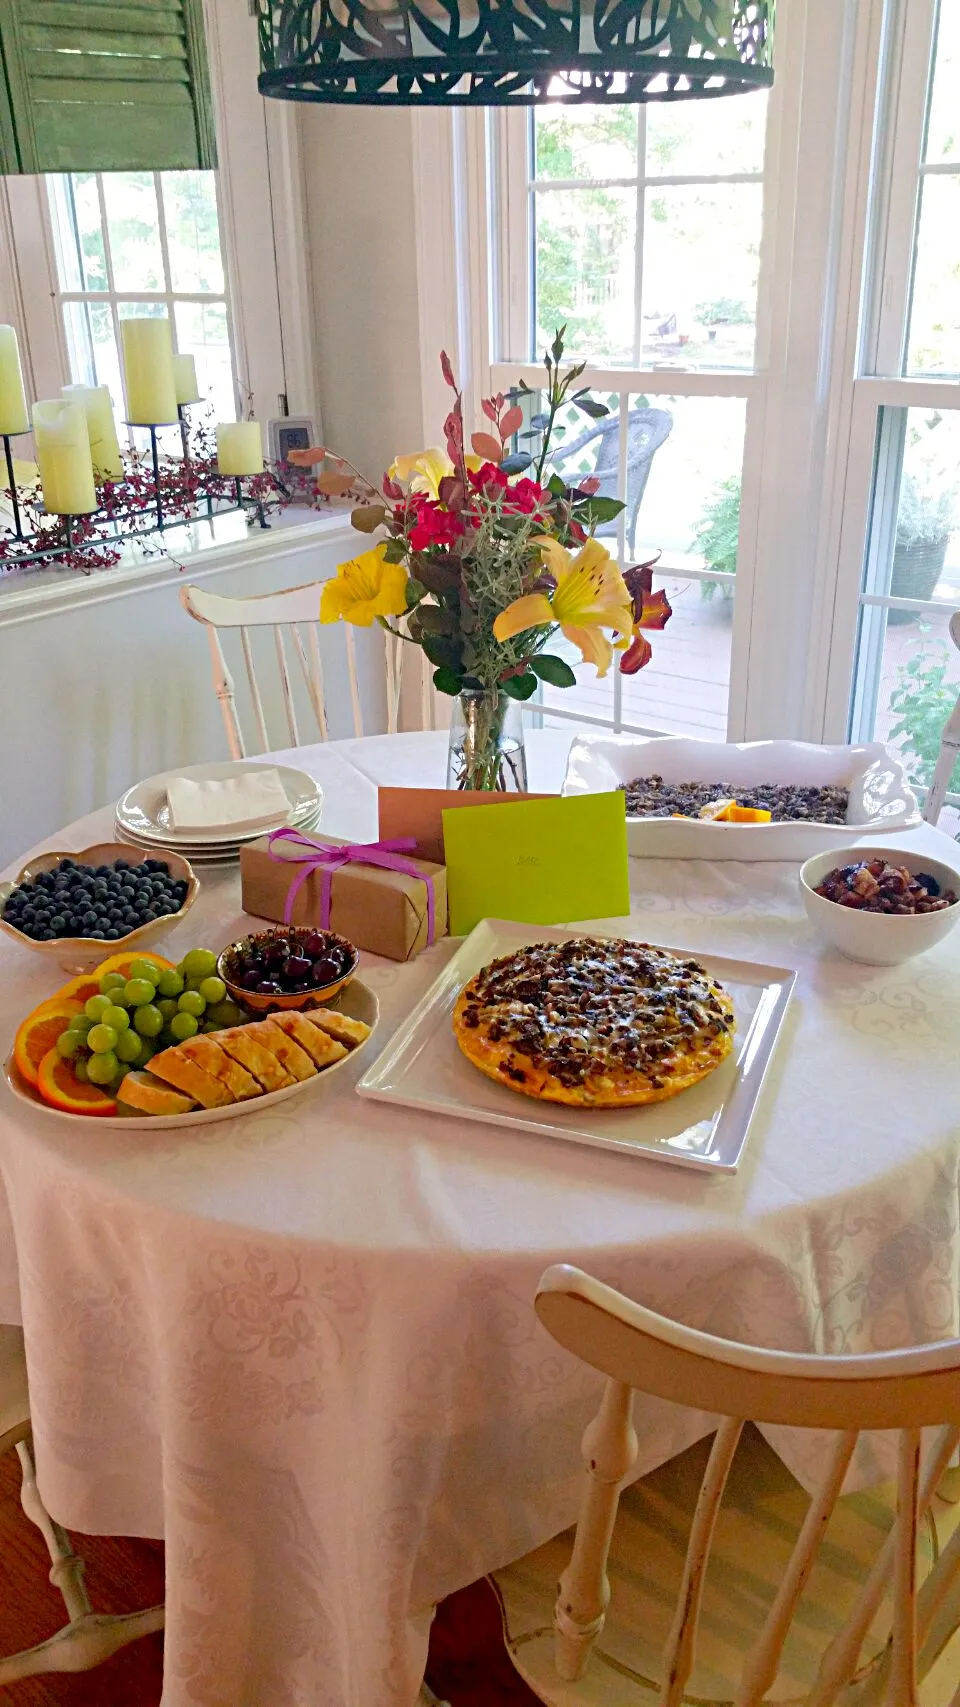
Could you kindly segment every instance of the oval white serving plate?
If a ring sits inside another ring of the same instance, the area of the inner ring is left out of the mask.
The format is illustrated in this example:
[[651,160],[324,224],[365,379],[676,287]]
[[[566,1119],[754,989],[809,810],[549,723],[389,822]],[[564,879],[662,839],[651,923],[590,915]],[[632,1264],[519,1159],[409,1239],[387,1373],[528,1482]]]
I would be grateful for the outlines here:
[[[189,846],[196,848],[257,839],[283,822],[295,824],[319,814],[323,799],[321,787],[306,773],[294,768],[255,761],[225,761],[178,768],[144,780],[130,788],[116,804],[117,823],[146,843],[170,847]],[[242,771],[261,771],[267,769],[276,770],[290,802],[289,816],[273,826],[246,827],[223,826],[200,830],[178,831],[172,826],[165,784],[173,777],[185,777],[197,781],[222,781]]]
[[677,736],[646,738],[633,736],[584,734],[574,738],[561,793],[568,795],[611,791],[639,776],[660,775],[666,782],[721,781],[745,787],[773,783],[847,787],[850,793],[847,823],[836,826],[810,822],[755,824],[722,824],[691,819],[627,817],[628,849],[633,856],[755,861],[803,860],[824,848],[847,846],[860,836],[907,832],[922,823],[918,803],[898,759],[879,743],[856,746],[777,741],[722,743]]
[[[175,1128],[188,1128],[274,1109],[279,1104],[323,1083],[364,1050],[370,1042],[369,1036],[364,1042],[340,1059],[307,1080],[248,1100],[209,1110],[201,1109],[178,1115],[98,1116],[80,1115],[56,1108],[44,1102],[20,1076],[11,1054],[3,1064],[3,1074],[10,1091],[21,1102],[56,1120],[85,1128],[114,1128],[136,1130],[165,1130]],[[375,993],[356,976],[334,1003],[330,1006],[369,1025],[372,1037],[379,1018],[379,1004]]]

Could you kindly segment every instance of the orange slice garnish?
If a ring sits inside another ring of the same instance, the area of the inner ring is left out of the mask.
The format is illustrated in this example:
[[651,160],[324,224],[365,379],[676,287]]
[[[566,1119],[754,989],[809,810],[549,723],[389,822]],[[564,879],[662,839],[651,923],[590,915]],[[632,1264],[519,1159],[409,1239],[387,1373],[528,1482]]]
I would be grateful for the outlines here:
[[65,1112],[98,1117],[113,1115],[117,1112],[117,1101],[112,1095],[90,1082],[82,1083],[76,1079],[70,1062],[60,1056],[53,1047],[40,1062],[36,1088],[45,1102]]
[[53,1050],[57,1039],[69,1026],[71,1019],[82,1011],[82,1003],[76,1000],[63,1001],[52,999],[36,1008],[20,1025],[14,1041],[14,1058],[20,1074],[34,1088],[38,1087],[40,1065],[46,1055]]
[[152,951],[149,947],[115,953],[99,964],[89,976],[96,981],[96,991],[91,993],[99,992],[100,981],[106,973],[119,972],[128,977],[131,966],[136,960],[147,960],[152,962],[161,970],[174,969],[175,963]]

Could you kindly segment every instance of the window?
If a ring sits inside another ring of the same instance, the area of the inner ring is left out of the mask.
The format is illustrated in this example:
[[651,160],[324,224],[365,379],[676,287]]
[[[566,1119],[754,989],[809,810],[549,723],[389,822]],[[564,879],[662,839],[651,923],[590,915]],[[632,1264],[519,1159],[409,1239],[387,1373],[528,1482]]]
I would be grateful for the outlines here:
[[[598,424],[572,410],[561,423],[550,465],[561,473],[598,473],[602,492],[627,497],[625,517],[605,530],[623,562],[635,562],[661,552],[659,569],[675,612],[670,625],[656,640],[653,661],[639,676],[596,679],[592,670],[576,665],[577,687],[563,692],[542,686],[534,715],[723,739],[728,731],[742,476],[748,410],[762,401],[762,381],[755,371],[764,199],[764,160],[769,104],[766,92],[690,103],[569,107],[558,103],[499,118],[501,158],[509,162],[508,196],[522,211],[508,231],[502,278],[527,280],[501,302],[504,354],[530,363],[565,323],[568,354],[588,359],[612,413]],[[502,390],[515,376],[516,364],[495,364],[493,386]]]
[[128,316],[163,315],[171,320],[175,349],[195,357],[200,391],[218,419],[233,419],[237,404],[237,371],[232,346],[214,171],[187,170],[170,172],[82,173],[49,176],[46,181],[58,276],[57,300],[61,311],[72,380],[109,386],[119,421],[124,419],[119,320]]

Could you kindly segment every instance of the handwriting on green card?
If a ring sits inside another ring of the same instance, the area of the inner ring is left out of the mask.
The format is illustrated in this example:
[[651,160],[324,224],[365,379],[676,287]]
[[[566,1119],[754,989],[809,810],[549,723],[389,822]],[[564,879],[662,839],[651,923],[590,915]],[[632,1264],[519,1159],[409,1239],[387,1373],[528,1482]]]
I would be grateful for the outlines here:
[[629,910],[629,883],[624,794],[619,790],[612,793],[517,801],[501,812],[472,806],[443,811],[451,935],[463,935],[485,916],[535,923],[549,924],[625,915]]

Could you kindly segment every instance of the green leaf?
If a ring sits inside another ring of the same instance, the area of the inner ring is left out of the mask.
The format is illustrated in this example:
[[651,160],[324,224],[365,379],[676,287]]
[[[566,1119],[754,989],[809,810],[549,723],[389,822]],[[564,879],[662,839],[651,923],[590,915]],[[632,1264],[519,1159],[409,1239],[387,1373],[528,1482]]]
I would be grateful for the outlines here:
[[462,683],[462,677],[453,670],[444,665],[434,671],[433,682],[437,690],[451,696],[456,696],[460,694]]
[[540,655],[530,659],[530,669],[540,680],[557,687],[565,688],[576,685],[576,676],[570,665],[561,658],[553,655]]
[[424,634],[444,636],[453,636],[457,631],[458,626],[455,614],[436,605],[422,604],[419,608],[419,621]]
[[426,595],[426,589],[416,577],[410,576],[406,584],[405,591],[407,610],[413,610]]
[[553,473],[547,484],[547,488],[551,494],[557,497],[564,497],[567,491],[567,484],[560,475]]
[[601,403],[590,395],[573,399],[577,408],[587,415],[592,419],[603,419],[610,413],[608,406]]
[[521,701],[527,701],[537,689],[537,677],[531,674],[525,674],[520,676],[512,676],[501,683],[503,690],[508,696]]
[[574,513],[579,520],[589,525],[594,525],[615,519],[625,508],[624,503],[618,499],[602,496],[593,496],[574,505]]
[[404,540],[392,538],[386,541],[384,547],[384,561],[395,564],[407,562],[408,548]]
[[355,530],[365,533],[372,533],[387,520],[387,509],[381,504],[371,504],[356,507],[351,514],[351,524]]
[[439,668],[447,667],[456,672],[461,670],[461,658],[460,647],[447,637],[424,633],[421,642],[422,648],[429,661]]
[[532,466],[533,458],[525,453],[517,452],[503,459],[499,465],[501,470],[508,475],[522,473]]

